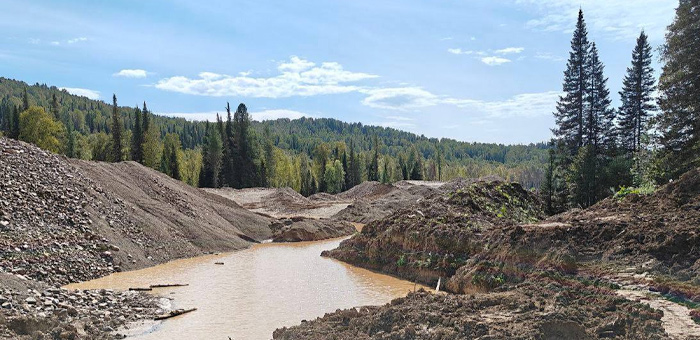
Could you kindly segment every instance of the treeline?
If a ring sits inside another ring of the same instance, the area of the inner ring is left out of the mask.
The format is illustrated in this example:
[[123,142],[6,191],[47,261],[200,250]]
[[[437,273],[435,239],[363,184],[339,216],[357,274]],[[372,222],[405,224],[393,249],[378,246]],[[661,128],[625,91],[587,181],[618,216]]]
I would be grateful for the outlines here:
[[0,129],[4,135],[33,143],[50,151],[81,159],[103,161],[133,160],[195,186],[215,187],[226,186],[238,188],[255,186],[290,187],[307,195],[316,192],[336,192],[348,189],[364,180],[375,180],[389,183],[405,179],[448,180],[457,177],[474,177],[494,175],[522,183],[526,188],[538,188],[542,183],[547,156],[547,144],[515,145],[458,142],[454,140],[429,138],[389,128],[368,126],[358,123],[347,123],[332,119],[283,119],[261,122],[252,121],[245,106],[241,104],[234,114],[227,104],[227,118],[220,117],[214,122],[200,122],[154,115],[144,102],[141,108],[119,106],[115,95],[111,104],[73,95],[63,90],[38,84],[30,86],[20,81],[0,78]]
[[681,0],[674,21],[668,28],[665,45],[661,49],[661,59],[664,64],[658,88],[660,97],[654,98],[657,83],[651,66],[653,55],[646,34],[642,31],[633,50],[631,65],[627,69],[620,92],[621,104],[620,108],[612,108],[603,65],[594,42],[589,41],[582,10],[572,37],[570,55],[564,75],[563,91],[554,114],[556,121],[545,177],[541,192],[548,210],[552,213],[563,211],[571,207],[587,207],[615,193],[650,192],[657,185],[677,177],[700,164],[700,87],[697,81],[700,77],[700,42],[697,38],[700,26],[700,5],[697,1]]

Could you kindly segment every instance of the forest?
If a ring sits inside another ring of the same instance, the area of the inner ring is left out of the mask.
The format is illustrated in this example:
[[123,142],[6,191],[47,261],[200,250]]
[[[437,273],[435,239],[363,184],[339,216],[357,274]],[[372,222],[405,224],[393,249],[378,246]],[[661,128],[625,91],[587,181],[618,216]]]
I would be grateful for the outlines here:
[[488,175],[498,175],[508,180],[522,183],[526,188],[537,189],[542,183],[547,160],[548,144],[514,145],[463,142],[450,139],[429,138],[391,128],[377,127],[325,118],[278,119],[260,122],[252,120],[244,104],[240,104],[234,112],[228,103],[214,122],[193,121],[154,114],[144,101],[142,107],[119,107],[116,94],[110,103],[74,95],[55,87],[42,84],[29,85],[20,81],[0,77],[0,127],[3,135],[33,143],[47,150],[74,158],[110,162],[131,160],[160,171],[194,186],[211,187],[227,186],[237,188],[260,186],[290,187],[306,195],[321,191],[332,193],[345,190],[368,179],[390,183],[406,179],[449,180],[458,177],[478,177]]
[[611,195],[619,197],[632,193],[649,195],[657,186],[679,178],[684,173],[700,166],[700,113],[698,102],[700,93],[698,61],[700,57],[700,14],[693,10],[693,1],[680,1],[674,21],[667,29],[665,44],[658,49],[662,68],[658,80],[652,67],[653,51],[643,30],[638,37],[620,92],[620,107],[613,108],[603,64],[596,45],[589,37],[583,12],[579,12],[576,28],[573,34],[567,67],[564,73],[563,91],[554,113],[556,124],[541,192],[548,211],[552,213],[560,212],[572,207],[588,207]]

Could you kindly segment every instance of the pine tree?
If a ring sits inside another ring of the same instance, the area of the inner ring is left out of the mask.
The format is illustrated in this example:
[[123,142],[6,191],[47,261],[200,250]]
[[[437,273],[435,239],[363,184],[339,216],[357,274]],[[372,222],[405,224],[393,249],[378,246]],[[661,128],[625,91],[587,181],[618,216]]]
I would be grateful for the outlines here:
[[373,137],[373,152],[371,161],[369,166],[368,177],[368,181],[379,181],[379,144],[377,135],[375,134]]
[[307,197],[315,193],[316,193],[316,184],[313,177],[309,164],[308,157],[302,153],[300,161],[300,188],[300,192],[302,195]]
[[661,58],[663,63],[662,72],[659,82],[659,105],[661,112],[658,118],[657,128],[661,135],[660,140],[661,148],[658,163],[662,166],[664,179],[676,178],[685,172],[700,165],[700,62],[700,38],[700,5],[697,0],[680,0],[673,23],[668,27],[665,44],[661,50]]
[[136,107],[133,114],[134,116],[134,127],[132,133],[132,138],[130,147],[131,153],[131,159],[139,163],[143,163],[143,131],[142,114],[140,108]]
[[442,177],[444,158],[443,151],[440,145],[438,143],[436,147],[437,155],[437,163],[438,181],[442,181]]
[[545,209],[546,214],[554,214],[554,199],[555,195],[554,190],[554,182],[555,160],[555,155],[554,150],[552,147],[549,151],[548,163],[545,172],[544,180],[540,189],[540,195],[544,201]]
[[57,99],[57,97],[55,93],[52,94],[51,108],[50,110],[52,115],[54,119],[58,121],[60,120],[59,113],[59,103]]
[[587,105],[584,120],[584,145],[589,145],[593,146],[593,152],[596,158],[602,153],[613,148],[616,139],[614,125],[615,111],[610,108],[611,102],[607,85],[607,79],[604,75],[604,66],[599,57],[595,42],[591,47],[586,68],[590,74],[588,90],[586,94]]
[[20,129],[20,111],[19,107],[15,106],[13,106],[13,110],[11,124],[10,134],[10,138],[17,139],[19,139]]
[[26,86],[24,89],[23,98],[23,110],[21,111],[25,111],[29,109],[30,107],[29,99],[28,94]]
[[652,112],[656,107],[654,104],[652,95],[656,88],[655,83],[654,71],[651,66],[652,60],[652,50],[649,44],[647,35],[642,31],[632,54],[632,65],[627,68],[627,73],[623,81],[623,89],[619,93],[621,97],[621,105],[619,109],[619,133],[622,144],[626,151],[629,158],[642,149],[642,138],[644,134],[648,129],[648,120]]
[[122,161],[122,124],[120,119],[119,114],[116,95],[114,93],[113,98],[112,123],[111,127],[112,137],[112,162],[118,162]]
[[221,133],[218,128],[212,127],[207,121],[206,135],[203,148],[203,160],[202,173],[200,176],[200,187],[209,187],[213,188],[220,187],[221,183],[219,178],[221,171],[221,167],[223,152],[223,148],[221,138]]
[[[269,126],[266,126],[264,132],[263,139],[264,137],[264,158],[266,166],[265,174],[266,178],[270,178],[274,176],[275,163],[274,152],[273,154],[274,146],[272,138],[270,131]],[[308,163],[307,166],[308,169]]]
[[77,132],[73,131],[73,127],[72,124],[69,124],[67,130],[68,139],[66,147],[66,156],[70,158],[75,158],[76,156],[76,133]]
[[565,93],[559,100],[554,114],[557,126],[553,131],[557,139],[561,139],[562,151],[562,157],[569,159],[575,155],[580,147],[584,145],[584,119],[587,105],[586,96],[589,83],[590,73],[587,69],[590,45],[587,36],[587,30],[582,11],[580,9],[576,28],[571,43],[571,50],[564,76],[563,90]]
[[423,168],[422,157],[414,147],[413,158],[413,163],[412,168],[410,174],[410,179],[413,180],[422,180],[424,179],[423,172]]
[[222,174],[221,178],[225,185],[232,187],[240,187],[239,181],[234,164],[237,161],[233,155],[237,153],[234,135],[234,125],[231,114],[230,104],[228,102],[225,108],[227,113],[227,119],[224,130],[223,139],[223,147]]

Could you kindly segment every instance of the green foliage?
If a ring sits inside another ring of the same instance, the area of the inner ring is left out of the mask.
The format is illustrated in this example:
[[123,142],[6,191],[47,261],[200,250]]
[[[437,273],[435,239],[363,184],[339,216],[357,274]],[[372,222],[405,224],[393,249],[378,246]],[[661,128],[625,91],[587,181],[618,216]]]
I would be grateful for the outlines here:
[[19,122],[20,126],[19,139],[34,144],[39,147],[52,152],[57,153],[62,150],[64,144],[65,132],[63,125],[56,121],[40,107],[32,106],[20,114]]
[[343,169],[342,165],[340,161],[336,159],[333,163],[329,161],[325,168],[324,181],[327,186],[327,192],[333,194],[341,192],[343,188],[344,178],[345,173]]
[[614,198],[621,200],[627,196],[631,194],[640,195],[649,195],[654,193],[657,188],[656,186],[650,183],[647,183],[642,186],[638,187],[627,187],[623,186],[614,194]]
[[200,149],[187,149],[182,152],[181,163],[181,180],[186,183],[190,185],[195,187],[199,185],[199,178],[202,166],[202,154]]
[[402,254],[400,258],[397,261],[397,266],[402,267],[406,265],[406,258],[405,254]]
[[117,104],[117,100],[116,95],[113,95],[113,100],[112,123],[111,129],[112,135],[112,156],[111,160],[114,162],[119,162],[123,160],[123,156],[122,154],[123,150],[122,141],[122,122],[120,118],[119,108]]
[[661,49],[662,72],[659,82],[659,96],[658,101],[661,112],[657,120],[657,129],[661,135],[659,141],[661,145],[657,164],[661,165],[660,179],[665,180],[678,178],[682,174],[687,171],[700,166],[700,102],[700,87],[697,82],[700,77],[700,63],[698,63],[700,44],[698,23],[700,22],[700,11],[696,0],[681,0],[676,10],[676,15],[674,21],[667,29],[666,42]]
[[181,164],[180,160],[182,151],[178,134],[170,133],[165,136],[163,151],[160,164],[160,171],[179,181],[181,178]]

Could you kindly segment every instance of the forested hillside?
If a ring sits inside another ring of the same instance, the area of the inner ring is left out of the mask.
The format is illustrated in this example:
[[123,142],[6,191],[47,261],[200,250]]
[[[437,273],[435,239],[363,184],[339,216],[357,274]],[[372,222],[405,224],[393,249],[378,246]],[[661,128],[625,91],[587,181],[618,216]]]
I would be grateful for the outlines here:
[[[538,188],[542,182],[547,156],[546,144],[510,145],[459,142],[454,140],[429,138],[390,128],[376,127],[324,118],[283,119],[261,122],[251,121],[244,104],[233,113],[224,111],[219,121],[208,123],[152,114],[146,103],[141,107],[118,106],[116,95],[112,104],[71,94],[55,87],[40,84],[30,85],[16,80],[0,78],[0,127],[4,135],[34,143],[43,148],[75,158],[103,161],[133,160],[194,185],[213,187],[288,186],[307,195],[320,191],[335,192],[347,189],[366,180],[390,182],[406,179],[447,180],[460,176],[473,177],[496,174],[508,180],[517,181],[530,188]],[[115,131],[122,143],[114,143]]]

